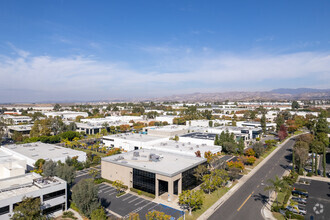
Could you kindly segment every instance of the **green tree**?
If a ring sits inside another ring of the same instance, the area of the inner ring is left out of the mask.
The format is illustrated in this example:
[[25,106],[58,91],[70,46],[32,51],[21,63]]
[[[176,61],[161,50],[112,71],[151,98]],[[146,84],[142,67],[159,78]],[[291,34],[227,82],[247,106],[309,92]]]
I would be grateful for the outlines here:
[[128,220],[140,220],[139,214],[137,213],[130,213],[129,216]]
[[323,167],[323,177],[326,177],[326,148],[327,147],[323,146],[323,161],[322,159]]
[[298,102],[297,101],[293,101],[292,104],[292,109],[298,109],[300,107]]
[[281,125],[283,125],[285,121],[283,115],[279,113],[275,119],[276,127],[276,129],[277,133],[280,129]]
[[309,146],[306,142],[301,141],[297,141],[294,146],[293,149],[295,155],[295,159],[298,165],[299,174],[300,173],[302,173],[303,168],[308,158]]
[[[324,146],[323,142],[317,140],[313,140],[310,145],[310,151],[314,154],[316,155],[314,156],[312,156],[312,173],[314,170],[316,176],[317,174],[318,176],[318,155],[322,153],[323,151]],[[313,163],[314,161],[315,159],[315,163]],[[314,168],[313,166],[314,164]]]
[[241,137],[239,140],[238,147],[237,145],[238,149],[237,151],[240,155],[244,154],[244,150],[245,146],[244,139]]
[[171,218],[171,216],[169,215],[167,215],[163,212],[158,211],[154,210],[153,211],[149,211],[146,215],[146,220],[170,220]]
[[[284,187],[285,189],[285,185],[284,181],[277,176],[275,176],[275,179],[268,179],[268,183],[269,181],[270,185],[266,186],[264,190],[269,191],[274,191],[278,194]],[[278,196],[276,196],[276,197],[277,207],[278,205]]]
[[13,213],[13,217],[12,215],[11,220],[42,220],[46,219],[46,217],[42,215],[41,205],[42,205],[39,197],[35,198],[29,197],[24,197],[22,200],[22,202],[18,203],[18,205],[14,207]]
[[61,105],[57,103],[54,105],[53,111],[54,110],[55,111],[59,111],[61,109]]
[[71,186],[73,183],[75,179],[76,175],[75,168],[73,166],[69,166],[66,164],[61,164],[56,167],[56,176],[57,176],[62,179],[66,181],[69,186]]
[[209,123],[209,127],[213,127],[213,121],[210,120]]
[[101,205],[100,207],[92,211],[91,216],[91,220],[107,220],[108,218],[104,209]]
[[198,167],[194,169],[194,175],[198,181],[201,181],[202,180],[204,175],[205,175],[209,172],[206,166],[204,165],[199,165]]
[[202,191],[188,190],[184,191],[179,195],[179,203],[183,208],[188,210],[190,215],[192,215],[191,214],[193,210],[201,207],[203,203],[203,197],[204,199],[203,193]]
[[117,194],[121,192],[124,188],[124,183],[122,181],[118,180],[115,181],[111,184],[116,188],[117,192]]
[[56,175],[56,171],[57,163],[52,160],[49,160],[45,162],[43,166],[43,172],[44,176],[48,177],[50,176],[54,176]]
[[265,149],[262,143],[261,142],[257,142],[253,145],[252,149],[254,150],[255,154],[256,157],[258,158],[264,153]]
[[39,159],[35,162],[34,167],[34,169],[39,170],[41,170],[42,171],[44,163],[45,163],[45,160],[43,159]]
[[263,113],[260,121],[261,125],[261,129],[262,128],[264,135],[266,132],[266,117],[264,113]]
[[92,179],[84,179],[80,181],[72,188],[72,200],[77,207],[84,215],[89,216],[90,216],[93,211],[94,210],[100,207],[100,204],[98,198],[98,192],[97,187],[94,183]]
[[14,131],[13,135],[10,137],[16,142],[22,142],[23,141],[23,137],[22,133],[15,131]]

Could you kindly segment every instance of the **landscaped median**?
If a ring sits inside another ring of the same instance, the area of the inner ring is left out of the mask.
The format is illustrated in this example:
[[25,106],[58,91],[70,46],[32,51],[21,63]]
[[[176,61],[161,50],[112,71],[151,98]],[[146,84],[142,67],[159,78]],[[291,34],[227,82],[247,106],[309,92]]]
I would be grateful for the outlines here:
[[229,191],[237,182],[235,182],[231,185],[233,186],[227,187],[219,188],[210,194],[204,194],[204,201],[202,206],[198,209],[194,211],[193,211],[191,215],[187,214],[185,215],[185,219],[187,220],[191,220],[196,219],[212,206],[215,202]]
[[[213,214],[216,209],[223,203],[233,194],[248,180],[251,176],[259,170],[259,168],[263,166],[266,161],[278,151],[289,139],[294,137],[296,136],[291,136],[293,137],[288,138],[282,142],[276,147],[271,148],[270,150],[260,157],[261,158],[262,158],[259,162],[248,174],[243,176],[237,183],[237,184],[233,186],[228,190],[227,189],[227,193],[222,194],[216,201],[213,201],[214,204],[211,204],[209,209],[203,212],[199,215],[198,219],[206,219]],[[188,215],[185,216],[189,217]],[[198,210],[194,211],[197,212],[197,211]]]

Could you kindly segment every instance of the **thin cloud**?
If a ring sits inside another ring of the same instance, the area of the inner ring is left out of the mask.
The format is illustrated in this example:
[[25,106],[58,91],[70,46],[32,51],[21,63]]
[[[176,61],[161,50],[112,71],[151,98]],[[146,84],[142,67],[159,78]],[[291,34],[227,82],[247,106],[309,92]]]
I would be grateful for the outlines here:
[[[0,62],[0,85],[3,91],[0,95],[0,101],[23,99],[33,99],[35,94],[27,91],[40,91],[46,98],[48,93],[55,99],[73,98],[82,100],[87,99],[100,99],[112,97],[130,97],[139,95],[147,97],[186,91],[201,91],[214,90],[215,83],[221,90],[221,84],[227,88],[234,87],[239,83],[244,82],[245,90],[259,90],[251,86],[257,83],[279,81],[294,83],[296,79],[305,80],[307,85],[312,78],[318,85],[330,81],[330,53],[306,52],[277,55],[269,54],[247,54],[243,55],[233,54],[214,54],[207,56],[197,56],[196,53],[183,56],[167,56],[165,61],[161,57],[154,61],[152,69],[148,72],[135,68],[124,62],[101,61],[94,57],[76,56],[61,57],[43,56],[31,56],[29,52],[19,53],[14,57],[2,55]],[[282,86],[274,84],[273,88]],[[15,51],[24,51],[18,49]],[[176,53],[172,51],[168,53]]]

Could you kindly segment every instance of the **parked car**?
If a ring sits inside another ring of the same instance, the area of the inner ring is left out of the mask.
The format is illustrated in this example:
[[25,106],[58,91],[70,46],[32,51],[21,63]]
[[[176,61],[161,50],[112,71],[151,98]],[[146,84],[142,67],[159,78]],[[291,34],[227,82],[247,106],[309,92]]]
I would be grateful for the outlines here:
[[306,213],[306,211],[304,210],[300,210],[298,207],[288,206],[287,205],[286,209],[291,212],[298,214],[302,214],[305,215]]
[[307,202],[307,200],[302,198],[296,197],[292,197],[292,201],[293,200],[297,202],[302,204],[306,204]]
[[300,195],[305,197],[308,198],[308,193],[302,192],[297,190],[293,190],[292,193],[294,195]]

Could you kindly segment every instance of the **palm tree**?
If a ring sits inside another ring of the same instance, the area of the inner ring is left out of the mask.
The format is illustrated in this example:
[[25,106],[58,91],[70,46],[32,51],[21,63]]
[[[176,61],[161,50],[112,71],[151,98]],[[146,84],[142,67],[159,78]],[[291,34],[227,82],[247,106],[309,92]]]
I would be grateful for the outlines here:
[[[277,195],[286,185],[285,182],[276,175],[274,181],[273,179],[269,179],[266,181],[270,183],[271,184],[264,188],[266,189],[263,190],[270,191],[275,191]],[[277,205],[278,207],[278,199],[276,195],[276,199]]]

